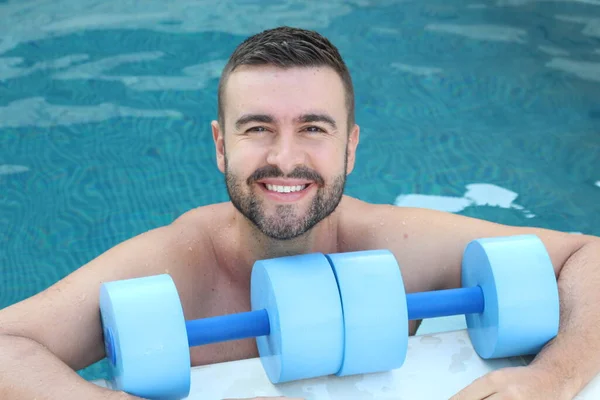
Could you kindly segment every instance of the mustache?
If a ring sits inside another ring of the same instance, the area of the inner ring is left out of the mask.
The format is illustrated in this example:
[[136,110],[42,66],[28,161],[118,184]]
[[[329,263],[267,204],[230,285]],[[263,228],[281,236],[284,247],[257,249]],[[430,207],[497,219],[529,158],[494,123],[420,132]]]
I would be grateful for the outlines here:
[[296,167],[289,175],[285,175],[281,169],[272,165],[268,165],[258,169],[248,177],[247,184],[250,184],[258,180],[269,178],[280,178],[282,177],[294,179],[304,179],[313,181],[322,186],[324,185],[324,179],[315,171],[306,167]]

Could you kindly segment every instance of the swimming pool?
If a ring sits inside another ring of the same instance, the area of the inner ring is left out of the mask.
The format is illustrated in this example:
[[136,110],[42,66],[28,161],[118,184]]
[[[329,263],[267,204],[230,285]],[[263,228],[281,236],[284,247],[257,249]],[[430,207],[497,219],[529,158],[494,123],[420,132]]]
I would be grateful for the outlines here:
[[[232,50],[248,35],[282,24],[318,30],[337,44],[353,75],[361,135],[356,167],[348,181],[346,193],[371,202],[436,208],[513,225],[530,225],[600,235],[600,0],[558,1],[500,0],[495,1],[459,0],[375,1],[282,2],[245,1],[156,1],[108,0],[0,1],[0,309],[35,294],[114,245],[141,232],[168,223],[187,209],[228,199],[222,176],[216,167],[209,122],[216,117],[216,90],[220,71]],[[80,372],[86,378],[102,377],[105,371],[102,363]]]

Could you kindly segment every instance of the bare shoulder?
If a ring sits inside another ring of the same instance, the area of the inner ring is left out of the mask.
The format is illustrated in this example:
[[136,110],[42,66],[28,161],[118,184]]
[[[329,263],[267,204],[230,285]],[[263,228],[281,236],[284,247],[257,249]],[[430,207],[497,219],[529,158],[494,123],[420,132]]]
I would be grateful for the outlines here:
[[202,237],[209,239],[221,226],[223,222],[231,212],[232,206],[230,202],[224,202],[198,207],[190,210],[178,217],[172,224],[181,228],[185,228],[187,233]]
[[481,238],[530,234],[535,234],[544,242],[557,273],[569,256],[585,243],[596,238],[584,235],[576,235],[533,226],[511,226],[452,213],[420,208],[401,207],[385,204],[371,204],[355,199],[347,198],[341,211],[340,232],[349,249],[365,249],[386,248],[393,252],[399,262],[408,292],[441,289],[460,286],[460,274],[463,250],[470,241]]
[[0,310],[0,334],[24,336],[42,344],[75,370],[83,368],[104,357],[104,350],[99,312],[99,289],[103,282],[127,279],[167,273],[171,275],[177,286],[185,309],[194,301],[194,293],[202,293],[199,289],[210,281],[210,274],[206,272],[211,266],[211,248],[203,229],[197,225],[203,210],[192,210],[170,224],[144,232],[112,247],[38,294]]

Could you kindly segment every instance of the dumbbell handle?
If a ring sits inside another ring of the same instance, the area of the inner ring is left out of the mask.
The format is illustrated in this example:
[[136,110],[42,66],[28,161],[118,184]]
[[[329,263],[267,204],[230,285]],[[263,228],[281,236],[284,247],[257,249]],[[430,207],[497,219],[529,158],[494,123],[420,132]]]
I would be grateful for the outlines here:
[[[190,347],[219,342],[264,336],[270,333],[269,315],[265,309],[253,311],[186,321],[188,340]],[[473,287],[424,292],[407,294],[408,319],[413,320],[476,313],[482,313],[484,309],[484,299],[482,289],[478,286]]]
[[474,287],[451,289],[407,294],[408,320],[415,320],[465,314],[480,313],[484,312],[484,298],[482,290],[478,285]]
[[259,310],[193,320],[186,321],[186,328],[190,347],[219,342],[264,336],[270,334],[270,325],[267,310]]

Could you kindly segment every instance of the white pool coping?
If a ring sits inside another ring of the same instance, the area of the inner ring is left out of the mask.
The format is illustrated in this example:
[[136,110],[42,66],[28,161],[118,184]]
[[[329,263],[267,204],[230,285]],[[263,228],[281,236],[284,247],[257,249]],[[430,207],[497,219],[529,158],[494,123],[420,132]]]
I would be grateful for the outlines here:
[[[273,385],[268,379],[258,358],[214,364],[192,368],[192,381],[190,395],[185,399],[194,400],[220,400],[226,398],[249,398],[259,396],[275,396],[298,397],[317,400],[380,399],[405,399],[446,400],[477,378],[493,370],[505,367],[526,365],[531,358],[519,357],[484,361],[474,352],[466,330],[454,331],[414,336],[410,338],[406,361],[402,367],[388,372],[342,377],[331,376]],[[600,374],[575,398],[579,400],[600,399]],[[97,385],[106,386],[105,381],[94,381]]]

